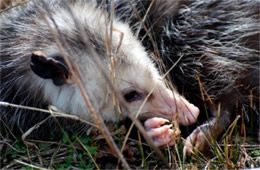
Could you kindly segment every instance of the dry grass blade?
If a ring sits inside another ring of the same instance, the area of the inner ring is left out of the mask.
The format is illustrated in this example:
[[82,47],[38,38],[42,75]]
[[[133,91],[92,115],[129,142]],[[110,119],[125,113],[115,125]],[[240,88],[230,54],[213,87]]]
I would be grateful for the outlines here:
[[81,141],[77,136],[76,138],[77,140],[81,145],[84,149],[86,151],[87,151],[88,154],[91,159],[95,165],[97,169],[97,170],[101,170],[100,169],[95,160],[92,156],[88,149],[87,148]]
[[[132,114],[128,107],[121,95],[122,94],[119,94],[111,82],[111,81],[107,75],[107,74],[102,65],[100,60],[97,56],[97,55],[93,49],[88,49],[91,47],[86,45],[88,44],[88,41],[86,39],[86,37],[81,33],[84,33],[83,29],[80,26],[80,24],[78,24],[76,19],[74,19],[76,25],[80,31],[81,36],[83,37],[86,48],[92,53],[93,59],[101,71],[103,75],[111,89],[114,93],[118,99],[121,106],[125,108],[128,113],[128,115],[133,122],[134,122],[136,126],[140,131],[146,140],[152,147],[158,155],[162,160],[166,166],[168,166],[168,162],[167,162],[159,148],[154,145],[150,137],[147,135],[145,130],[139,120],[136,119],[133,113]],[[123,155],[122,157],[121,153],[118,153],[118,149],[114,143],[112,138],[110,134],[110,136],[106,135],[109,134],[107,128],[103,128],[103,132],[101,128],[101,130],[105,137],[108,142],[110,138],[110,142],[108,143],[110,146],[114,145],[115,147],[116,152],[120,158],[122,160],[120,161],[124,160]],[[92,113],[96,122],[96,123],[100,124],[102,122],[99,122],[102,118],[97,114]],[[84,95],[84,92],[83,88],[79,88],[81,89],[83,94]],[[86,96],[84,96],[83,96],[85,100],[86,98]],[[96,119],[97,117],[99,120],[98,122]],[[106,127],[105,126],[103,122],[103,127]],[[73,18],[73,14],[71,12],[71,14]],[[125,160],[123,163],[125,164],[126,162]],[[67,60],[65,56],[64,55],[66,61]],[[93,111],[94,113],[94,110],[90,111],[92,112]]]
[[[130,169],[129,165],[128,164],[125,160],[121,153],[118,149],[104,122],[99,114],[96,113],[91,103],[90,102],[89,98],[79,77],[79,70],[76,70],[77,67],[73,67],[72,64],[69,59],[65,52],[64,48],[69,49],[66,42],[63,38],[59,31],[59,29],[57,25],[53,19],[52,18],[49,11],[47,9],[48,15],[47,13],[48,16],[52,21],[55,26],[57,31],[54,30],[50,25],[50,23],[48,23],[47,19],[45,19],[51,30],[58,46],[72,74],[72,78],[73,76],[84,100],[89,109],[91,115],[98,126],[101,132],[104,136],[108,144],[115,152],[118,156],[122,162],[124,164],[125,168]],[[90,50],[87,42],[86,36],[84,36],[84,32],[80,25],[75,18],[69,6],[67,4],[67,8],[69,12],[75,23],[75,25],[83,38],[86,49],[89,49],[89,51],[93,53],[95,57],[94,58],[97,56],[93,49],[91,49]],[[41,8],[38,5],[38,10],[41,11],[42,15],[45,16],[45,15]],[[63,48],[62,44],[65,44]],[[46,7],[46,5],[44,2],[43,5],[44,3]]]
[[[0,15],[1,14],[11,9],[25,4],[33,0],[26,0],[28,1],[23,1],[16,3],[18,4],[12,5],[0,11]],[[3,7],[5,2],[4,1],[6,0],[0,0],[0,9]]]
[[[145,103],[146,103],[148,99],[151,95],[153,92],[155,87],[153,87],[146,97],[141,105],[138,110],[135,117],[135,121],[133,121],[129,128],[128,132],[127,133],[121,149],[121,152],[123,152],[123,149],[125,146],[130,134],[135,123],[136,120],[137,122],[137,119],[143,108]],[[176,65],[181,61],[182,57],[180,57],[176,62],[163,76],[164,79]]]
[[[90,122],[73,115],[68,115],[70,114],[62,113],[63,112],[59,111],[60,112],[48,110],[36,108],[34,107],[25,106],[9,103],[0,101],[0,105],[6,107],[13,107],[22,109],[35,111],[40,112],[47,113],[53,116],[54,117],[61,117],[68,118],[74,120],[80,121],[96,128],[99,128],[96,125]],[[57,110],[56,107],[55,110]]]
[[41,126],[41,124],[42,124],[48,120],[48,119],[52,117],[50,116],[49,116],[40,122],[36,124],[25,132],[22,136],[22,140],[25,145],[26,143],[26,147],[29,143],[29,145],[34,145],[34,143],[31,143],[26,141],[26,137],[30,135],[33,131]]
[[96,63],[101,70],[102,73],[108,83],[108,84],[119,100],[120,105],[125,108],[127,113],[128,113],[128,117],[134,122],[136,126],[140,131],[144,137],[145,139],[149,144],[155,151],[166,166],[168,166],[168,163],[164,157],[162,153],[159,149],[159,148],[154,145],[151,138],[148,136],[143,126],[139,120],[137,119],[136,118],[135,114],[132,113],[125,102],[121,95],[122,94],[119,94],[111,82],[103,68],[102,65],[98,59],[99,58],[94,57],[96,62]]
[[15,162],[16,162],[29,167],[41,170],[48,170],[45,168],[39,167],[35,165],[29,164],[25,162],[19,160],[15,160]]

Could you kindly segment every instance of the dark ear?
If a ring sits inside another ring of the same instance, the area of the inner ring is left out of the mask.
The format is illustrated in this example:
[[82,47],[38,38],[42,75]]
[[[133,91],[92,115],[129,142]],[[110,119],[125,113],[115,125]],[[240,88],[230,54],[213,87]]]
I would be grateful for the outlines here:
[[40,51],[37,51],[32,53],[30,65],[31,69],[35,74],[44,79],[52,79],[54,84],[57,86],[60,86],[64,84],[69,81],[70,75],[69,69],[67,66],[63,58],[60,56],[47,57],[44,53]]

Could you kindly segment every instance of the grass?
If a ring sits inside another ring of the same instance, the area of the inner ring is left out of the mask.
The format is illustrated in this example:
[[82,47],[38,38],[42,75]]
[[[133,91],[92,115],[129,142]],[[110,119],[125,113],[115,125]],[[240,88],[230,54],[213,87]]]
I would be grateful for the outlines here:
[[95,165],[94,159],[91,159],[93,154],[93,156],[97,155],[97,148],[94,144],[93,139],[87,136],[77,137],[74,136],[70,137],[65,133],[62,140],[56,142],[48,141],[27,140],[25,144],[19,137],[15,140],[9,140],[5,142],[6,146],[3,147],[1,151],[1,167],[9,169],[12,168],[17,169],[26,168],[26,169],[30,168],[45,169],[43,168],[63,169],[72,168],[72,167],[84,169],[90,169],[96,166]]
[[[1,133],[0,148],[1,154],[0,158],[1,168],[8,169],[76,169],[106,169],[123,168],[121,164],[118,164],[118,159],[114,151],[110,149],[101,133],[97,131],[95,131],[89,135],[83,134],[80,136],[75,136],[66,132],[64,132],[62,140],[56,141],[47,141],[25,139],[27,140],[23,141],[20,137],[13,138],[9,131],[2,126],[1,129]],[[180,138],[175,146],[169,148],[167,147],[161,149],[171,168],[192,169],[229,169],[260,167],[260,147],[256,139],[251,137],[243,137],[236,132],[230,136],[228,135],[220,141],[215,143],[212,148],[207,154],[197,153],[194,156],[185,158],[183,154],[183,140]],[[123,154],[130,167],[134,169],[148,169],[167,168],[158,157],[154,151],[144,141],[139,132],[138,131],[136,139],[133,134],[128,140],[123,150]],[[115,127],[112,123],[109,128],[113,134],[113,138],[116,142],[118,147],[122,146],[122,142],[128,130],[123,125]]]
[[[103,134],[93,127],[93,132],[89,134],[76,135],[63,131],[63,138],[57,141],[49,140],[45,141],[16,137],[9,129],[1,119],[1,124],[0,145],[0,167],[4,169],[112,169],[116,168],[120,169],[124,168],[120,162],[116,152],[107,142]],[[232,169],[260,167],[260,147],[256,137],[247,137],[247,133],[253,132],[253,126],[247,131],[243,122],[239,126],[238,121],[234,121],[223,137],[220,141],[213,141],[210,150],[206,153],[195,153],[192,157],[187,157],[183,154],[184,138],[178,138],[175,146],[162,148],[161,149],[164,159],[166,159],[172,169]],[[168,168],[163,163],[156,153],[153,148],[149,146],[141,136],[140,132],[135,128],[126,141],[125,138],[128,134],[128,129],[120,121],[119,123],[106,125],[111,133],[107,136],[112,138],[115,143],[117,148],[122,151],[124,158],[131,168],[136,169],[159,169]],[[3,10],[24,0],[16,1],[13,5],[10,0],[6,0],[1,2],[1,7]]]

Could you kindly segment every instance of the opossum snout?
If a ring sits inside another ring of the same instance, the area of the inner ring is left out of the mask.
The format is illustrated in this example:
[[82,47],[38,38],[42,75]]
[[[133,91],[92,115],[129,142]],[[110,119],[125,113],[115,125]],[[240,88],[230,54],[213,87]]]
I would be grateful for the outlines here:
[[166,119],[170,121],[175,120],[181,124],[182,125],[190,125],[196,122],[198,116],[200,112],[200,110],[195,106],[189,102],[183,97],[177,93],[170,90],[166,88],[155,91],[153,94],[153,96],[149,102],[149,104],[147,110],[141,117],[147,117],[145,118],[154,117],[161,117]]
[[161,97],[165,104],[164,104],[166,108],[166,113],[170,114],[170,113],[174,112],[174,118],[181,124],[187,126],[185,125],[190,125],[195,123],[200,112],[200,110],[195,106],[189,102],[182,96],[175,92],[170,91],[172,90],[166,89],[168,90],[165,90]]

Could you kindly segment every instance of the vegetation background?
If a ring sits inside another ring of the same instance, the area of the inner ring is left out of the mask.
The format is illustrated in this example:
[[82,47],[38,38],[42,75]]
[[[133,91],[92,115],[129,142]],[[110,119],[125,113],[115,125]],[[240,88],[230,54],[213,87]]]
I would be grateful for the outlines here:
[[[23,139],[14,135],[7,125],[0,119],[0,167],[4,169],[93,169],[112,169],[116,168],[121,169],[123,168],[116,155],[112,149],[107,145],[106,141],[99,131],[94,127],[89,129],[86,133],[79,135],[68,134],[64,130],[63,138],[58,141],[48,140],[50,141]],[[210,149],[207,154],[201,153],[197,153],[190,157],[186,157],[183,153],[183,139],[179,138],[175,147],[171,147],[161,148],[170,168],[175,169],[232,169],[260,167],[260,146],[256,137],[247,137],[246,133],[242,132],[240,128],[242,125],[235,121],[229,129],[224,135],[220,141],[213,141]],[[122,149],[123,142],[128,131],[124,122],[118,122],[115,124],[107,124],[111,134],[118,147],[123,153],[125,159],[131,168],[136,169],[161,169],[168,168],[158,157],[154,150],[147,145],[136,128],[133,130],[124,148]],[[10,8],[20,5],[26,2],[25,0],[0,0],[1,13],[6,11]]]

